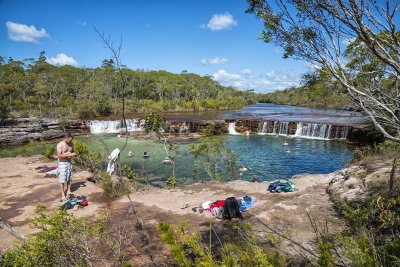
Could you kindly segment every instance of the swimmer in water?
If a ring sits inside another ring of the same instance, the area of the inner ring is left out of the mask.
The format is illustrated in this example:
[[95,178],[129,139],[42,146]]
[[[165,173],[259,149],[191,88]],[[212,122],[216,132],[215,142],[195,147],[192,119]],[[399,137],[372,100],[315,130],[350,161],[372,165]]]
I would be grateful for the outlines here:
[[129,157],[133,157],[133,155],[132,151],[129,151],[127,156]]

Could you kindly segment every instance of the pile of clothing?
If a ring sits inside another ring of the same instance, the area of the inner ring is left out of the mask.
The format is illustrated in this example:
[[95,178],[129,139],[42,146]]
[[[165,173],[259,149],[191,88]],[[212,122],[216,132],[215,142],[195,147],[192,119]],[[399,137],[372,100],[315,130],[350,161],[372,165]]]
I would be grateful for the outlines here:
[[237,199],[234,197],[230,197],[224,200],[218,200],[214,202],[209,201],[205,202],[201,205],[202,209],[200,212],[202,212],[202,210],[206,210],[210,212],[214,217],[221,219],[226,219],[230,220],[233,218],[237,218],[244,219],[241,213],[246,211],[250,207],[254,206],[256,202],[250,195],[246,195],[241,198]]
[[60,205],[60,209],[64,210],[69,209],[78,209],[83,207],[88,206],[89,203],[86,197],[87,196],[76,196],[78,197],[74,197],[67,200]]
[[292,192],[297,191],[297,190],[293,182],[287,180],[284,182],[279,181],[281,180],[278,180],[271,182],[268,187],[268,191],[273,193],[288,192]]

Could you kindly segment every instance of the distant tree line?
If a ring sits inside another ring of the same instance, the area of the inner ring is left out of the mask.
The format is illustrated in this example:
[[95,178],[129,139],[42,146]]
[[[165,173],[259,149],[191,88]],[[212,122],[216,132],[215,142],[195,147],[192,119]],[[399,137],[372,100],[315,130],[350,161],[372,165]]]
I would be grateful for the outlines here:
[[159,71],[132,70],[125,67],[122,71],[127,84],[124,91],[119,90],[122,77],[117,73],[113,59],[105,59],[99,68],[80,68],[67,65],[63,66],[54,66],[47,63],[45,53],[41,52],[38,59],[29,58],[20,61],[0,56],[0,119],[11,117],[50,117],[91,118],[99,116],[117,115],[121,113],[120,99],[124,98],[126,102],[126,113],[176,111],[192,111],[226,109],[235,109],[256,102],[258,96],[251,91],[241,91],[231,87],[226,87],[221,85],[208,76],[204,77],[184,71],[180,74],[174,74],[163,70]]
[[313,108],[336,109],[356,110],[360,110],[351,100],[346,93],[342,85],[336,80],[332,76],[326,69],[319,69],[305,74],[304,73],[299,87],[294,87],[283,90],[270,93],[261,96],[259,101],[268,103],[292,105],[309,107]]

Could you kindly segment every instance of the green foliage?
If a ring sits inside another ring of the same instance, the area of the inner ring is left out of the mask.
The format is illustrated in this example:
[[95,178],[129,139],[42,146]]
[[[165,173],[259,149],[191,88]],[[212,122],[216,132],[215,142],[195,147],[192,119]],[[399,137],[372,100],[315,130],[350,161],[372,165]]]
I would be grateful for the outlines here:
[[131,193],[132,185],[129,181],[128,179],[124,179],[123,177],[114,178],[107,173],[106,172],[102,172],[101,174],[100,172],[100,176],[99,183],[100,181],[100,186],[103,190],[103,194],[106,198],[110,199],[114,199],[130,193]]
[[277,253],[269,248],[259,240],[254,233],[251,226],[247,223],[232,226],[232,228],[227,230],[227,235],[223,238],[228,241],[218,244],[222,246],[218,251],[213,251],[213,240],[220,240],[215,231],[210,223],[210,235],[206,243],[198,232],[193,230],[190,226],[183,224],[177,226],[171,225],[161,221],[158,225],[158,229],[161,233],[161,237],[165,243],[170,246],[175,261],[178,266],[286,266],[286,261],[283,254]]
[[200,131],[201,136],[206,137],[212,136],[217,134],[217,123],[215,121],[211,121],[207,126]]
[[318,265],[322,267],[327,267],[336,266],[336,260],[333,254],[333,243],[329,241],[318,239],[317,244],[318,251],[319,253],[319,257],[317,261]]
[[373,255],[369,249],[365,231],[361,231],[360,235],[350,236],[345,233],[341,233],[335,236],[335,243],[340,246],[340,252],[344,257],[350,261],[352,266],[362,267],[367,266],[379,266],[379,263],[375,261]]
[[225,179],[230,180],[237,179],[238,175],[238,169],[237,156],[231,148],[226,147],[222,140],[214,138],[207,138],[202,140],[199,144],[190,144],[191,153],[193,154],[195,158],[194,167],[196,168],[200,167],[205,171],[212,180],[221,181]]
[[393,192],[389,195],[382,194],[370,200],[360,204],[354,204],[344,203],[341,209],[341,213],[346,219],[350,227],[350,233],[346,232],[339,234],[335,239],[337,244],[341,246],[341,252],[347,259],[351,261],[353,266],[394,266],[399,262],[400,256],[400,238],[400,203],[399,192]]
[[123,166],[123,172],[124,176],[131,180],[137,180],[139,177],[139,175],[133,171],[131,167],[129,165],[125,164]]
[[[20,146],[15,147],[10,147],[6,149],[1,149],[0,152],[0,157],[11,157],[22,156],[27,157],[35,155],[42,154],[46,148],[49,144],[49,142],[43,142],[31,140],[29,140],[28,143]],[[55,143],[51,145],[55,146]]]
[[368,209],[358,204],[354,204],[353,206],[350,206],[348,202],[344,202],[342,206],[340,211],[341,215],[345,218],[352,228],[357,229],[361,229],[359,228],[364,227],[368,219]]
[[260,102],[266,102],[278,104],[283,104],[309,107],[316,108],[343,109],[353,109],[357,108],[351,102],[339,84],[333,80],[332,76],[325,70],[321,69],[314,72],[304,74],[302,80],[302,85],[298,88],[289,88],[284,90],[266,94],[260,97]]
[[[29,237],[27,242],[18,244],[13,248],[5,252],[0,259],[0,266],[11,266],[15,267],[20,266],[92,266],[104,259],[113,260],[116,264],[119,262],[118,255],[110,248],[116,245],[110,238],[106,223],[107,216],[101,216],[91,223],[85,218],[77,218],[73,215],[61,210],[55,212],[49,215],[45,206],[38,206],[34,218],[29,220],[31,227],[40,230]],[[104,245],[109,244],[109,247],[103,246],[100,253],[98,244]]]
[[382,160],[387,159],[389,159],[400,156],[400,144],[394,142],[390,140],[385,140],[384,142],[375,144],[362,146],[355,149],[353,158],[353,162],[368,161],[375,158],[378,158]]
[[0,89],[0,120],[10,117],[32,116],[41,117],[68,117],[91,118],[98,116],[116,115],[121,114],[121,102],[124,98],[126,113],[143,113],[173,111],[197,111],[209,109],[228,109],[239,108],[257,101],[257,95],[250,91],[242,91],[229,87],[225,87],[215,82],[212,78],[207,76],[203,77],[192,73],[180,74],[174,74],[164,71],[150,71],[122,69],[126,84],[122,91],[120,73],[115,71],[115,63],[105,60],[100,68],[78,68],[70,66],[53,66],[41,60],[26,62],[10,60],[6,63],[0,64]]
[[166,121],[166,120],[158,115],[151,113],[147,114],[146,114],[144,119],[145,121],[144,130],[145,128],[146,133],[153,132],[160,134],[160,132],[165,125]]
[[166,182],[168,187],[173,188],[175,188],[177,184],[177,183],[176,179],[174,177],[171,177],[167,178]]
[[47,158],[50,159],[52,159],[56,151],[56,150],[55,146],[50,145],[52,146],[48,146],[42,151],[42,155]]
[[75,165],[87,170],[91,172],[95,175],[97,175],[101,169],[101,165],[103,164],[104,160],[104,156],[99,152],[92,152],[90,151],[85,143],[77,140],[73,141],[74,146],[74,150],[77,155],[73,158],[73,161]]

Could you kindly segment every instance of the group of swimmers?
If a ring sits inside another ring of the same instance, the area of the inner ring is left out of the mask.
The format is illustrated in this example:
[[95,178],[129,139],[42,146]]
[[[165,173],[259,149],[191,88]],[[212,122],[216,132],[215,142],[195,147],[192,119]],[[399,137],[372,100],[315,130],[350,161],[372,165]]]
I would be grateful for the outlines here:
[[[144,158],[148,158],[150,155],[149,156],[148,152],[145,151],[143,155]],[[129,157],[133,157],[134,155],[132,151],[129,151],[127,155]]]

